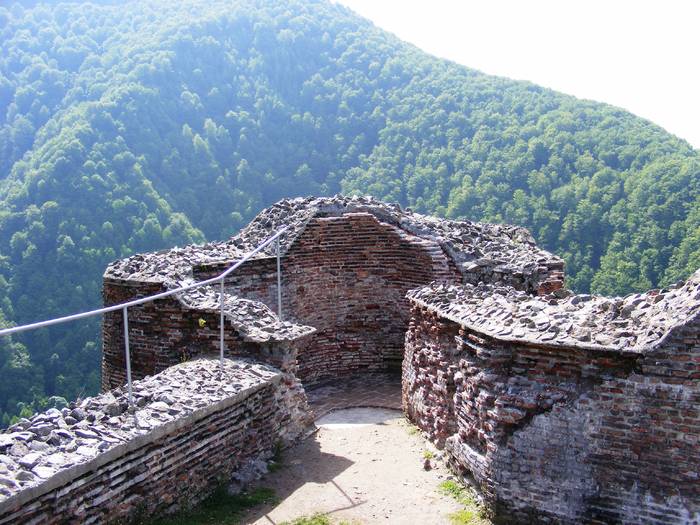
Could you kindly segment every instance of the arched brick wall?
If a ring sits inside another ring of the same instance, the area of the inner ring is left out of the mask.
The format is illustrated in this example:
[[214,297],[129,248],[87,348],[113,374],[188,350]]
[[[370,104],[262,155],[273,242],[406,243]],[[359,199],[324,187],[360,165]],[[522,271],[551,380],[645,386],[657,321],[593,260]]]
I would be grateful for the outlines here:
[[[269,246],[230,275],[226,281],[227,322],[224,335],[228,355],[254,356],[272,353],[298,356],[298,376],[307,386],[365,370],[400,369],[409,314],[406,292],[434,281],[454,283],[498,283],[534,294],[559,289],[563,283],[563,261],[537,248],[527,231],[512,227],[443,220],[418,214],[370,199],[339,197],[284,200],[261,212],[244,230],[227,241],[141,254],[112,263],[104,273],[104,304],[113,304],[173,287],[178,283],[214,278],[283,227],[287,230],[281,233],[283,319],[292,323],[281,323],[276,315],[278,290],[274,246]],[[218,290],[208,289],[129,309],[133,377],[155,373],[192,355],[218,353]],[[103,388],[109,389],[124,381],[124,367],[121,312],[105,315],[104,330]],[[277,351],[281,345],[295,348]]]
[[[382,222],[370,213],[347,213],[339,216],[317,217],[311,220],[282,259],[284,318],[317,328],[298,354],[298,376],[307,386],[364,370],[400,370],[405,336],[409,318],[409,304],[405,296],[407,291],[435,280],[460,282],[458,270],[436,242],[408,234],[398,227]],[[262,301],[276,310],[276,289],[275,260],[255,261],[232,276],[228,286],[232,293]]]
[[348,214],[340,217],[318,218],[309,224],[285,259],[286,292],[290,300],[290,308],[295,318],[318,329],[299,356],[299,376],[306,384],[362,370],[399,369],[403,355],[404,339],[409,319],[409,305],[405,295],[408,290],[435,280],[459,281],[456,270],[436,243],[412,236],[393,226],[379,221],[371,214]]

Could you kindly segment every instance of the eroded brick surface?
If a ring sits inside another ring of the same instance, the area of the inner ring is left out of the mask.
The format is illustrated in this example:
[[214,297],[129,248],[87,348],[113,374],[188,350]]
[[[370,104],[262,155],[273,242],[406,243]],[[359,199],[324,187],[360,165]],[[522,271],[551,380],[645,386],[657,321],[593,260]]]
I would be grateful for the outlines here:
[[[122,312],[104,316],[103,395],[72,406],[71,411],[43,413],[0,435],[0,521],[97,522],[132,517],[139,507],[148,514],[164,513],[204,497],[218,479],[240,474],[248,463],[266,455],[276,441],[294,441],[317,415],[348,406],[398,406],[399,394],[406,415],[440,447],[445,447],[454,469],[475,481],[499,518],[508,523],[691,523],[700,521],[700,391],[700,272],[682,286],[622,298],[578,297],[563,288],[563,261],[539,248],[524,228],[430,218],[367,198],[332,197],[284,200],[263,211],[232,240],[133,256],[109,265],[104,278],[104,304],[114,304],[215,277],[283,226],[287,228],[280,238],[282,317],[278,316],[275,244],[270,245],[227,278],[223,295],[216,284],[129,309],[129,335],[133,375],[154,390],[140,407],[155,424],[142,426],[124,415],[125,366]],[[229,362],[230,378],[213,379],[205,370],[192,369],[196,398],[214,396],[195,409],[185,408],[189,389],[168,383],[192,358],[219,354],[220,302],[224,304],[225,357],[250,360]],[[128,431],[120,437],[114,430],[124,424]],[[401,370],[401,383],[390,373]]]
[[[625,341],[614,337],[607,346],[579,341],[565,332],[542,338],[552,323],[542,323],[540,335],[535,322],[518,332],[517,306],[531,299],[512,293],[511,322],[502,324],[498,331],[490,315],[499,315],[509,307],[503,301],[497,309],[487,300],[464,296],[441,287],[415,294],[403,368],[403,405],[410,418],[447,450],[454,466],[466,476],[474,479],[502,519],[508,522],[615,523],[695,523],[700,517],[700,410],[700,271],[681,287],[621,301],[618,324],[609,312],[618,303],[586,298],[607,307],[587,310],[585,321],[592,330],[608,323],[626,330]],[[567,315],[574,319],[582,314],[575,298],[551,299],[535,313],[547,312],[557,327],[567,327]],[[635,309],[621,313],[628,303],[642,308],[634,323],[628,322]],[[491,291],[503,300],[503,289]],[[626,339],[643,342],[632,347]],[[578,333],[573,326],[568,333]]]
[[225,360],[223,369],[217,360],[197,360],[172,367],[160,374],[134,383],[135,411],[128,411],[125,388],[75,403],[62,411],[52,410],[22,421],[0,436],[0,463],[3,467],[0,486],[0,524],[31,523],[95,523],[124,521],[170,512],[200,501],[214,489],[253,463],[270,458],[279,441],[290,443],[309,430],[310,420],[305,396],[278,369],[250,362]]

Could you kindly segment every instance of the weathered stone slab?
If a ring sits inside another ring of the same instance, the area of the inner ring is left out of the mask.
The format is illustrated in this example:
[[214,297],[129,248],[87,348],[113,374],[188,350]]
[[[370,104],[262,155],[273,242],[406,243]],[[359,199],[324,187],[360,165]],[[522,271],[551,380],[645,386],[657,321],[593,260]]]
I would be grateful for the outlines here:
[[612,299],[562,294],[539,298],[505,287],[486,285],[456,287],[436,284],[408,293],[413,306],[403,362],[403,405],[410,419],[446,450],[454,468],[476,482],[490,506],[507,523],[652,523],[663,524],[694,523],[700,519],[700,361],[700,270],[686,282],[667,290]]
[[[42,434],[32,434],[30,441],[14,431],[28,426],[24,423],[0,435],[5,446],[0,477],[0,524],[34,522],[54,524],[77,521],[113,521],[128,517],[138,508],[147,515],[167,512],[202,498],[222,479],[229,478],[246,463],[270,456],[277,442],[291,442],[308,428],[308,410],[303,390],[282,372],[266,365],[240,360],[224,360],[223,369],[218,360],[201,359],[174,366],[158,375],[135,382],[133,387],[149,402],[133,413],[128,410],[125,388],[75,403],[70,410],[50,414],[53,430],[61,435],[60,443],[27,453],[27,445],[48,438]],[[105,406],[120,406],[117,416],[91,417],[105,412]],[[46,414],[39,414],[29,420],[29,429],[36,420],[46,424]],[[160,415],[157,419],[149,418],[148,425],[142,425],[143,413]],[[170,402],[166,402],[161,394],[166,388]]]

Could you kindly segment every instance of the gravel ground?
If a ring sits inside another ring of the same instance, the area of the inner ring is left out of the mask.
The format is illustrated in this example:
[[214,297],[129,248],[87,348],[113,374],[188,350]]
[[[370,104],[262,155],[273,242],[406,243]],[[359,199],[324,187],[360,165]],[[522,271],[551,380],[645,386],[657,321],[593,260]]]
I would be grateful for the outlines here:
[[438,461],[432,460],[433,469],[424,471],[425,450],[435,451],[419,434],[413,431],[400,412],[383,409],[356,408],[332,412],[317,421],[319,432],[284,453],[280,469],[265,476],[256,485],[274,489],[279,498],[278,503],[255,508],[245,515],[242,523],[260,525],[276,524],[321,512],[329,514],[334,522],[346,521],[355,524],[449,524],[447,516],[462,507],[449,496],[439,494],[436,487],[451,475]]

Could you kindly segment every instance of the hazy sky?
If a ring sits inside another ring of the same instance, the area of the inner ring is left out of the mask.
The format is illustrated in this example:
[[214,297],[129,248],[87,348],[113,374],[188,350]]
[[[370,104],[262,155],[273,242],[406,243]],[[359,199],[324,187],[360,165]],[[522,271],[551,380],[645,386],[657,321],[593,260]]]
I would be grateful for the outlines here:
[[696,0],[529,0],[424,0],[337,0],[386,30],[430,53],[491,74],[526,80],[579,97],[606,102],[626,109],[656,123],[700,149],[700,2]]

